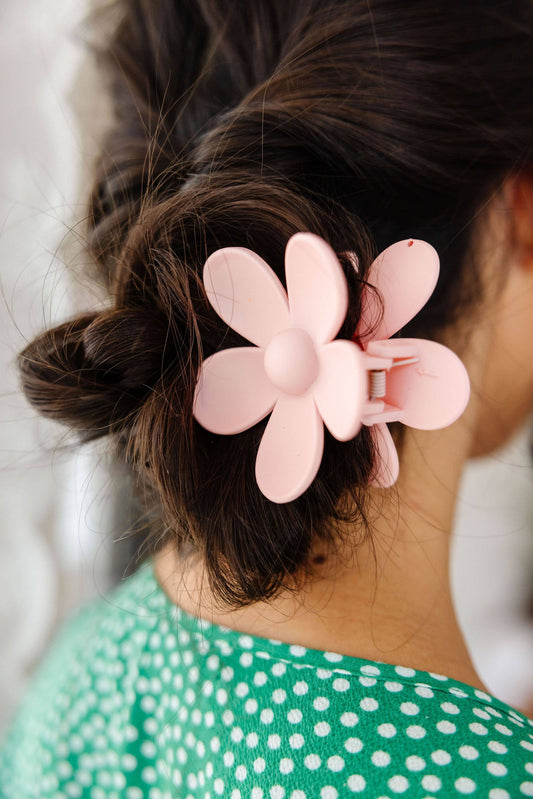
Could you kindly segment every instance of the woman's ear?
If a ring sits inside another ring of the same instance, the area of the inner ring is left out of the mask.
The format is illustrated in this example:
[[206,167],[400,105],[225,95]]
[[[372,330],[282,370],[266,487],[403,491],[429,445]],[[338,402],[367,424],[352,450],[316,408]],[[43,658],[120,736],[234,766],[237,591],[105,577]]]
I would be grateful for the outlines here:
[[516,250],[516,258],[518,266],[533,271],[533,167],[528,167],[508,179],[504,188],[506,203],[510,213],[511,233],[511,241]]

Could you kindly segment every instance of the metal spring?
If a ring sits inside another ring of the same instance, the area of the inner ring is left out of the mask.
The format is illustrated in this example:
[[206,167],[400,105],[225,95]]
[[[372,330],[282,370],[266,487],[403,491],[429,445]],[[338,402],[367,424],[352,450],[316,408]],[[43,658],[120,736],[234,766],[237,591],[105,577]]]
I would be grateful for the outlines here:
[[370,378],[369,391],[370,399],[377,399],[385,396],[386,392],[386,370],[372,370],[369,372]]

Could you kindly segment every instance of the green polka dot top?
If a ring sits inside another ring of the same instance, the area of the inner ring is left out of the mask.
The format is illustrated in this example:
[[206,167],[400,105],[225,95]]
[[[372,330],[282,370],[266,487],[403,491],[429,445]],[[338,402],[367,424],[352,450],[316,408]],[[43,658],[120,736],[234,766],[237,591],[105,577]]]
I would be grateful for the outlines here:
[[151,561],[104,599],[91,604],[66,625],[43,662],[9,731],[0,753],[0,796],[4,799],[217,799],[334,799],[359,795],[365,799],[474,797],[478,799],[512,799],[533,795],[533,722],[493,696],[444,676],[251,636],[197,618],[172,605],[155,579]]

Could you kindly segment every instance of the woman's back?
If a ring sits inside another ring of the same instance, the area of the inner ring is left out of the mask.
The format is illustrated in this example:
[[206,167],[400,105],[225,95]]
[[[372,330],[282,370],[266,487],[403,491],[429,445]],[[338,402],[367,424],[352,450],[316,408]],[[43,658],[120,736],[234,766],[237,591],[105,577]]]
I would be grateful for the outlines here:
[[193,617],[171,603],[156,580],[150,560],[108,597],[91,605],[68,625],[43,666],[0,759],[0,795],[12,797],[67,797],[149,799],[156,797],[282,799],[333,799],[359,793],[372,797],[402,795],[413,797],[474,795],[494,799],[533,795],[533,722],[492,696],[445,676],[311,649],[246,634]]

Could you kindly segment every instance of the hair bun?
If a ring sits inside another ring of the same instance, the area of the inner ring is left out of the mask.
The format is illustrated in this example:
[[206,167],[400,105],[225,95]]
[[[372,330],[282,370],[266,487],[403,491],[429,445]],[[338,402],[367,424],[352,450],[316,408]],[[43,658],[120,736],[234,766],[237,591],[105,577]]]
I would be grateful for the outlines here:
[[43,415],[69,425],[81,432],[82,440],[90,440],[122,429],[141,404],[162,371],[166,336],[166,322],[158,313],[140,309],[113,309],[102,312],[83,315],[42,333],[22,351],[18,357],[23,389],[28,400]]
[[154,312],[149,312],[143,309],[122,309],[107,312],[96,316],[84,330],[81,337],[88,366],[100,372],[103,379],[112,384],[131,390],[149,389],[161,371],[166,332],[166,322]]

